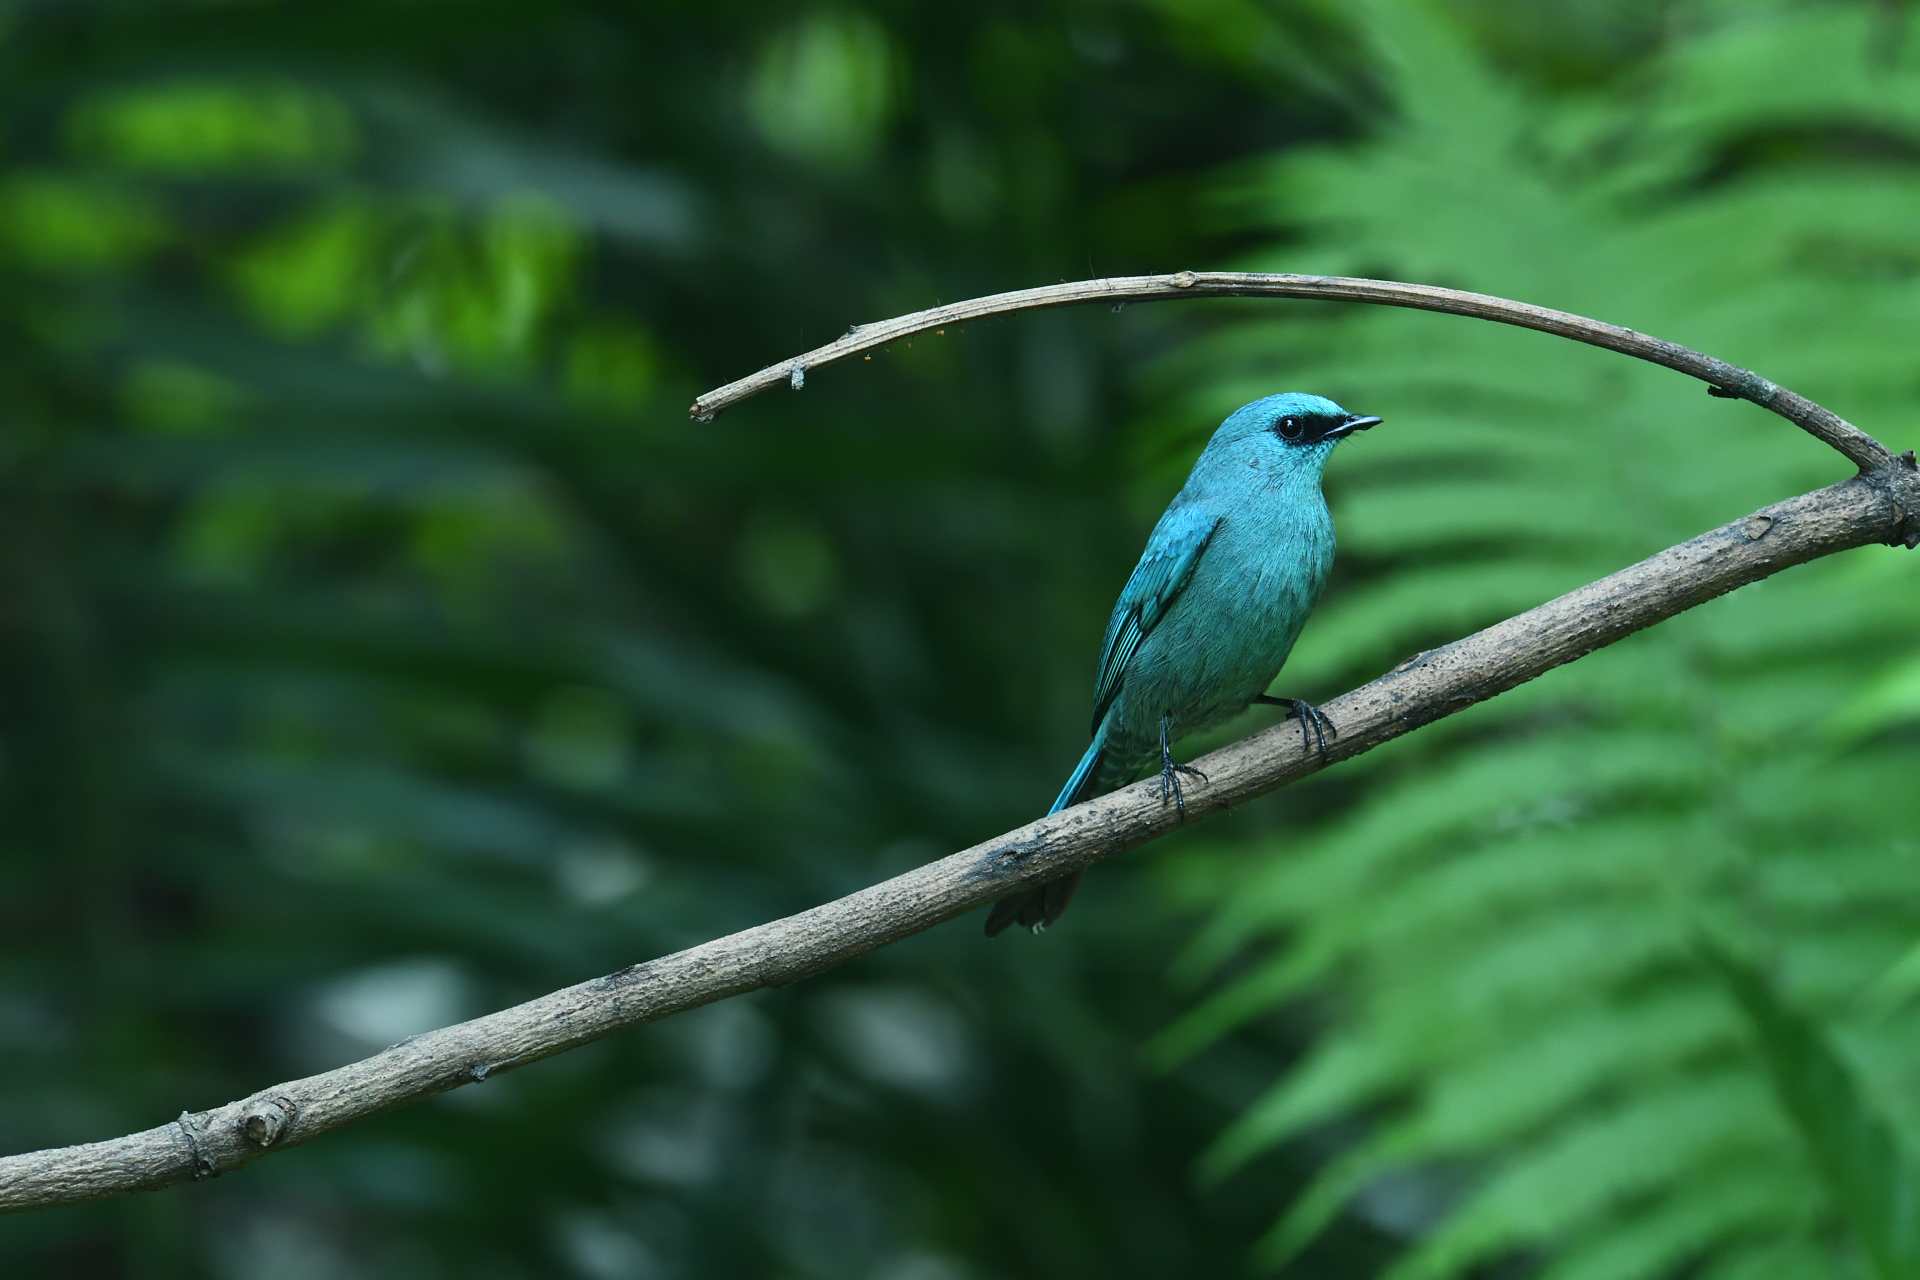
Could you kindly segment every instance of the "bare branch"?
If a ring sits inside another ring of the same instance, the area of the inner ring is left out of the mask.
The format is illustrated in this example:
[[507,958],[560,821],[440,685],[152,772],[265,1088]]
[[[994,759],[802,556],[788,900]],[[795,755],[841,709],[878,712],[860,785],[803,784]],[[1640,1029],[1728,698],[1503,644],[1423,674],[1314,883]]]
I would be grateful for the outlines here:
[[[918,332],[1011,311],[1078,303],[1237,295],[1342,299],[1447,312],[1545,331],[1661,364],[1770,409],[1837,449],[1862,469],[1860,477],[1774,505],[1419,658],[1323,707],[1342,728],[1325,761],[1303,751],[1293,727],[1277,726],[1198,761],[1211,781],[1190,789],[1186,813],[1199,819],[1497,694],[1720,594],[1808,560],[1871,543],[1920,544],[1920,480],[1911,451],[1896,460],[1880,442],[1815,403],[1736,366],[1630,330],[1504,299],[1429,286],[1336,277],[1182,272],[1058,285],[976,299],[854,329],[846,337],[702,396],[692,410],[701,419],[779,382],[800,387],[808,370]],[[602,977],[472,1021],[422,1034],[357,1063],[293,1081],[125,1138],[0,1158],[0,1212],[88,1200],[215,1175],[391,1107],[475,1082],[633,1026],[741,993],[804,978],[1003,896],[1153,840],[1180,823],[1150,780],[1085,803],[833,902]]]
[[799,388],[812,370],[914,335],[996,315],[1085,303],[1113,304],[1197,297],[1254,296],[1351,301],[1455,314],[1541,331],[1645,360],[1700,379],[1728,397],[1748,400],[1777,414],[1831,446],[1865,472],[1888,464],[1892,453],[1870,435],[1816,403],[1750,371],[1659,338],[1575,314],[1488,295],[1426,285],[1359,278],[1270,273],[1180,271],[1172,274],[1108,278],[1058,284],[975,298],[853,328],[841,338],[703,394],[689,408],[695,420],[707,421],[737,402],[781,384]]
[[[160,1127],[113,1140],[0,1158],[0,1212],[87,1200],[223,1173],[382,1110],[472,1083],[633,1026],[759,988],[793,982],[954,917],[1015,890],[1120,853],[1173,830],[1180,823],[1151,780],[1061,812],[833,902],[550,994],[479,1019],[422,1034],[360,1062],[284,1084]],[[1343,760],[1490,697],[1727,591],[1811,559],[1871,543],[1920,542],[1920,477],[1910,453],[1874,472],[1770,506],[1452,644],[1420,655],[1374,681],[1323,706],[1340,728],[1329,758]],[[1275,789],[1320,767],[1291,725],[1279,725],[1197,761],[1211,780],[1188,790],[1187,814],[1196,819]]]

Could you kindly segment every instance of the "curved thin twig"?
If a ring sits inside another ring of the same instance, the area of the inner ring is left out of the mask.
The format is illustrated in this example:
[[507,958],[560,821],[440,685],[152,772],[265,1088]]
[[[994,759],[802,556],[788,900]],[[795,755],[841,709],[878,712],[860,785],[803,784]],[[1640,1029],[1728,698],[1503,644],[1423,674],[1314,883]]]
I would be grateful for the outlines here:
[[[1405,664],[1322,707],[1342,729],[1323,757],[1305,751],[1293,725],[1274,727],[1197,761],[1210,781],[1190,788],[1184,815],[1202,818],[1489,698],[1716,596],[1808,560],[1872,543],[1920,544],[1920,472],[1911,451],[1894,459],[1882,444],[1816,404],[1724,362],[1582,317],[1429,286],[1315,277],[1181,274],[1050,287],[961,303],[878,325],[700,398],[694,410],[707,414],[792,376],[796,367],[829,362],[925,327],[1030,307],[1204,293],[1334,297],[1447,311],[1536,328],[1670,366],[1773,409],[1862,465],[1861,476],[1768,507]],[[118,1139],[0,1158],[0,1213],[86,1200],[216,1175],[397,1105],[486,1079],[632,1026],[758,988],[790,983],[932,926],[1020,888],[1059,876],[1164,835],[1183,821],[1149,780],[1053,815],[847,897],[454,1026],[429,1031],[363,1060]]]
[[699,396],[689,409],[693,419],[708,422],[731,405],[779,385],[800,386],[812,370],[923,332],[1011,312],[1087,303],[1123,303],[1197,297],[1254,296],[1352,301],[1455,314],[1541,331],[1645,360],[1700,379],[1728,397],[1748,400],[1777,414],[1831,446],[1865,472],[1887,464],[1892,454],[1881,442],[1820,405],[1749,370],[1650,335],[1575,314],[1489,295],[1427,285],[1361,278],[1272,273],[1182,271],[1170,274],[1108,278],[1057,284],[975,298],[853,328],[843,337]]

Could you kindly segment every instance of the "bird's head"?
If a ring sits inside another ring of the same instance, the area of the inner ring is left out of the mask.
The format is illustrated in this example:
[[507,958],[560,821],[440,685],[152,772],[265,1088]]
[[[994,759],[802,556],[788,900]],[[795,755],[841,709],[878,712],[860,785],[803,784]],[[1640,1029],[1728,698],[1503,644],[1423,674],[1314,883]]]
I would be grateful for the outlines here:
[[1284,476],[1307,477],[1317,481],[1332,450],[1342,439],[1380,423],[1380,417],[1353,414],[1327,398],[1306,393],[1290,392],[1268,396],[1242,406],[1224,421],[1207,446],[1207,453],[1217,455],[1220,463],[1272,471]]

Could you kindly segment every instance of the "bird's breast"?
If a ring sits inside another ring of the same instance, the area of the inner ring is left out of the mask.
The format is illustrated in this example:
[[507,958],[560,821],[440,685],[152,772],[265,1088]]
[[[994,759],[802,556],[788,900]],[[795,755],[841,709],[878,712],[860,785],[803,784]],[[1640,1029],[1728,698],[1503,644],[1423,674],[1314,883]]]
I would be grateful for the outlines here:
[[1132,743],[1156,740],[1160,715],[1172,713],[1181,734],[1201,730],[1239,713],[1274,680],[1324,587],[1333,557],[1332,527],[1320,503],[1313,508],[1259,520],[1225,518],[1178,601],[1136,654],[1115,709],[1119,722],[1113,727]]

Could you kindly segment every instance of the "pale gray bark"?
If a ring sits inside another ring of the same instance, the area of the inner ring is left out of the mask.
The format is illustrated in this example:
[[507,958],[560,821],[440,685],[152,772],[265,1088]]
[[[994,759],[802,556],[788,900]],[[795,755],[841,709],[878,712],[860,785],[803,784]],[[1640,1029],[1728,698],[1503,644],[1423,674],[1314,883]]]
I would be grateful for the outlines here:
[[[1149,780],[1051,816],[827,904],[598,978],[468,1022],[427,1032],[354,1064],[296,1080],[125,1138],[0,1158],[0,1212],[85,1200],[222,1173],[396,1105],[473,1083],[629,1027],[762,987],[791,983],[1037,883],[1138,846],[1181,824]],[[1077,301],[1158,295],[1163,288],[1341,297],[1446,310],[1540,328],[1666,363],[1769,406],[1860,464],[1863,474],[1755,512],[1494,626],[1409,660],[1385,675],[1322,706],[1340,730],[1323,761],[1304,752],[1297,726],[1283,723],[1195,762],[1209,779],[1187,785],[1187,821],[1198,820],[1488,698],[1716,596],[1808,560],[1871,543],[1920,545],[1920,478],[1911,452],[1894,458],[1879,442],[1816,405],[1728,364],[1579,317],[1451,291],[1359,281],[1253,289],[1210,282],[1239,276],[1137,277],[1132,292],[1066,285],[938,309],[964,317]],[[814,353],[701,397],[707,413],[791,377]],[[909,317],[877,327],[892,337],[939,323]],[[1259,277],[1263,280],[1315,281],[1313,277]]]

